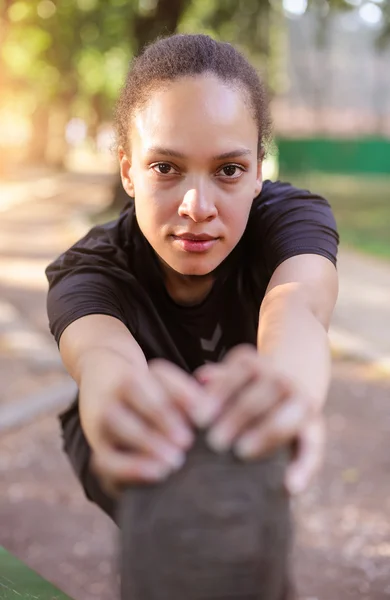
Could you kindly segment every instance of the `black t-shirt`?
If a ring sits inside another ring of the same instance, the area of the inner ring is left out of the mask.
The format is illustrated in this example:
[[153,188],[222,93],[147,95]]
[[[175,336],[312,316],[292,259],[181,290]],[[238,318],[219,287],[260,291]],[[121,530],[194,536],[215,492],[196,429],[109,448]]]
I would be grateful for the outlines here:
[[218,362],[228,350],[240,343],[256,344],[259,309],[267,286],[274,271],[284,260],[299,254],[320,254],[336,264],[338,237],[334,218],[327,200],[304,190],[299,190],[286,183],[265,181],[260,194],[253,202],[246,229],[239,243],[217,270],[215,283],[209,295],[198,305],[189,307],[176,304],[169,296],[164,286],[162,273],[154,251],[140,230],[136,219],[134,205],[130,204],[115,221],[96,227],[49,266],[46,272],[49,281],[48,310],[50,328],[57,342],[65,328],[76,319],[91,314],[104,314],[118,318],[125,324],[142,349],[147,360],[158,357],[170,360],[189,372],[208,361]]
[[[48,309],[50,328],[58,343],[65,328],[77,319],[90,314],[103,314],[115,317],[123,322],[141,347],[147,360],[158,357],[167,359],[189,372],[208,361],[218,362],[230,348],[240,343],[256,344],[259,309],[272,274],[284,260],[299,254],[320,254],[336,265],[338,238],[335,221],[327,200],[284,183],[266,181],[260,194],[253,202],[245,232],[237,246],[217,269],[215,282],[209,295],[198,305],[189,307],[177,305],[167,293],[158,261],[153,250],[138,227],[133,204],[129,205],[115,221],[96,227],[49,266],[46,271],[49,282]],[[77,400],[60,416],[65,450],[88,498],[96,503],[115,520],[116,516],[115,502],[106,495],[89,466],[90,448],[81,427]]]

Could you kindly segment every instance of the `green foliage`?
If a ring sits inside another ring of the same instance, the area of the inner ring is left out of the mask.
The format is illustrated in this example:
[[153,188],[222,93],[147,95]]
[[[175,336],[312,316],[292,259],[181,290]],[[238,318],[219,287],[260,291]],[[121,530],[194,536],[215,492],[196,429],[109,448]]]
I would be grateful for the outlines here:
[[[264,73],[272,90],[278,92],[283,86],[279,75],[283,70],[284,37],[285,25],[281,0],[35,0],[0,0],[0,84],[6,94],[33,95],[37,106],[49,106],[55,103],[61,103],[69,108],[90,105],[99,111],[98,119],[110,116],[113,102],[124,79],[130,58],[147,43],[159,35],[174,32],[206,32],[220,39],[228,40],[241,48]],[[309,6],[319,13],[319,33],[324,36],[328,11],[352,8],[345,0],[309,0]],[[387,20],[379,41],[383,45],[390,37],[390,8],[387,0],[381,5]]]
[[3,67],[9,80],[19,88],[31,89],[32,85],[42,102],[49,102],[61,97],[69,101],[80,94],[88,97],[98,94],[112,101],[124,76],[132,50],[129,32],[135,12],[135,2],[83,0],[72,1],[66,0],[55,3],[50,0],[31,0],[25,2],[18,0],[11,3],[3,19],[8,21],[7,31],[3,41],[1,54]]
[[277,8],[277,4],[268,0],[199,0],[190,5],[182,20],[179,30],[185,32],[202,31],[240,46],[253,57],[264,63],[269,55],[271,15]]

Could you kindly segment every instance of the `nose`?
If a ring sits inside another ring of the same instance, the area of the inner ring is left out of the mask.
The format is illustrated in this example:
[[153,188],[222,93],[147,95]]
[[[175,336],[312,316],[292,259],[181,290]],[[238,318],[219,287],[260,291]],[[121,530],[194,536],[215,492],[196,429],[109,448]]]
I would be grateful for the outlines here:
[[213,196],[209,191],[209,194],[203,186],[198,186],[187,190],[179,207],[178,212],[180,216],[190,218],[195,222],[199,223],[211,220],[216,217],[218,213]]

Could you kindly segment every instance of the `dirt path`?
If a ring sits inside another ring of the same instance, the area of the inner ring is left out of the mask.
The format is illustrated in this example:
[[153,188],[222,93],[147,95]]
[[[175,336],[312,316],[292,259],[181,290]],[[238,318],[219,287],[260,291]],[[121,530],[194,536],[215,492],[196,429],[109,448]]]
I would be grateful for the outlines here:
[[8,403],[14,403],[52,385],[60,384],[66,380],[56,346],[48,330],[46,311],[46,299],[47,283],[44,271],[48,263],[87,232],[90,226],[89,218],[102,210],[110,200],[110,184],[112,177],[105,175],[49,173],[21,182],[0,183],[0,388],[0,432],[1,428],[1,408]]

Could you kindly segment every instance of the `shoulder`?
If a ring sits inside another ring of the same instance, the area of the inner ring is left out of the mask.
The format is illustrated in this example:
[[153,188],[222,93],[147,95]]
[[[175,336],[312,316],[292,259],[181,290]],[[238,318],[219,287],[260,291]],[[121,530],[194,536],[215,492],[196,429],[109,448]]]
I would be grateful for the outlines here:
[[131,245],[133,237],[132,235],[135,223],[135,218],[134,207],[131,206],[121,213],[117,219],[101,224],[95,226],[89,230],[87,234],[73,245],[65,254],[79,251],[91,256],[95,254],[102,256],[106,254],[127,249]]
[[322,207],[326,213],[331,213],[331,208],[329,202],[323,197],[306,189],[298,188],[287,182],[265,180],[261,192],[254,200],[251,213],[252,215],[258,212],[274,211],[274,212],[287,210],[290,207],[300,207],[303,209],[310,207]]
[[92,228],[79,240],[63,253],[47,267],[46,274],[51,285],[58,275],[64,276],[76,268],[100,268],[109,267],[111,272],[118,270],[128,270],[128,261],[133,241],[133,231],[135,224],[134,207],[130,206],[115,220],[98,225]]
[[278,224],[285,229],[291,229],[304,226],[321,227],[328,227],[338,239],[336,222],[329,201],[322,196],[305,189],[294,187],[290,183],[278,181],[274,182],[267,180],[263,185],[261,192],[253,201],[248,224],[250,229],[262,227],[267,229],[274,228]]
[[339,239],[336,223],[330,204],[325,198],[308,190],[296,188],[289,183],[265,181],[261,193],[253,201],[247,228],[246,236],[255,257],[261,256],[266,265],[270,275],[286,259],[301,254],[318,254],[328,258],[335,266]]

